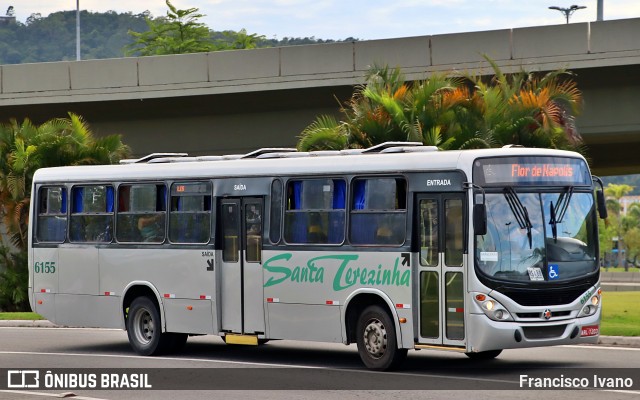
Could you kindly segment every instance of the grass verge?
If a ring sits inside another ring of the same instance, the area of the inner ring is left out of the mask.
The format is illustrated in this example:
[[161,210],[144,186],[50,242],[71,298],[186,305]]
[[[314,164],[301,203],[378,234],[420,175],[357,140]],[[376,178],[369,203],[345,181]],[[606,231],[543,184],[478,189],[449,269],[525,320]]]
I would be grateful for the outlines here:
[[602,310],[603,314],[600,335],[626,336],[640,336],[640,308],[637,306],[640,301],[640,292],[603,292]]
[[39,320],[44,319],[39,314],[32,312],[4,312],[0,314],[0,320]]

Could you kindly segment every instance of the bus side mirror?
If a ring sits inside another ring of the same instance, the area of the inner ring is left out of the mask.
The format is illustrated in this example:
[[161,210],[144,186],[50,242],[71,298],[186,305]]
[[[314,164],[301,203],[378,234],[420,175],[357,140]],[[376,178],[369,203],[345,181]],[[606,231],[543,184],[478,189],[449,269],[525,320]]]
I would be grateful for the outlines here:
[[604,194],[602,190],[597,190],[596,192],[597,204],[599,216],[602,219],[606,219],[608,215],[608,213],[606,207],[606,203]]
[[475,235],[485,235],[487,232],[487,224],[486,207],[483,203],[481,204],[474,204],[473,211],[473,226]]

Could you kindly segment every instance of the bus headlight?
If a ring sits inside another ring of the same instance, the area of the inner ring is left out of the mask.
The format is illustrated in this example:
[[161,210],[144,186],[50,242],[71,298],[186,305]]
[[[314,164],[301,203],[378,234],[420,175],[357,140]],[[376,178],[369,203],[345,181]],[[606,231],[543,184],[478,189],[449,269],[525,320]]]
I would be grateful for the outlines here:
[[590,316],[596,313],[599,307],[601,302],[600,297],[599,295],[595,295],[591,297],[591,298],[582,309],[579,314],[578,317],[583,317]]
[[476,301],[480,306],[485,315],[491,319],[497,321],[512,321],[513,319],[511,315],[507,309],[495,300],[483,294],[479,294],[474,297]]

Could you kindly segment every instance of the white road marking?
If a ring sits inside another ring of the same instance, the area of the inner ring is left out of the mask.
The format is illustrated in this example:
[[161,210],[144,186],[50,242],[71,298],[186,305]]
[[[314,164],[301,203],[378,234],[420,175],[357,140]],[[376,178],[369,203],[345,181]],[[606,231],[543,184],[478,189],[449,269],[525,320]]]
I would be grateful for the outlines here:
[[271,363],[265,363],[224,360],[189,358],[165,357],[155,357],[151,358],[147,356],[131,355],[124,355],[85,353],[58,353],[36,352],[0,351],[0,354],[29,355],[60,356],[94,357],[117,358],[140,359],[151,360],[149,359],[158,360],[185,361],[211,363],[218,363],[235,364],[261,366],[282,367],[310,368],[317,369],[327,369],[322,367],[314,366],[295,365]]
[[582,349],[590,349],[609,350],[613,350],[636,351],[640,351],[640,348],[627,347],[619,346],[606,346],[594,345],[590,346],[580,345],[563,345],[559,347]]
[[640,395],[640,391],[619,390],[606,390],[606,389],[602,391],[609,392],[620,393],[629,394]]

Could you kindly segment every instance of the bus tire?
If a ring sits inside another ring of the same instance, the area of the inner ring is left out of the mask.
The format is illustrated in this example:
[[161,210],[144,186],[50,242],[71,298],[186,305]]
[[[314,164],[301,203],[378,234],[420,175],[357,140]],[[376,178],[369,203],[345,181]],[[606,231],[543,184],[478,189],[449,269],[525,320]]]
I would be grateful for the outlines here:
[[383,371],[395,369],[403,362],[407,354],[407,349],[401,349],[397,348],[397,337],[394,323],[388,312],[378,305],[373,305],[366,308],[361,314],[357,322],[357,346],[360,357],[367,368],[374,370]]
[[168,333],[162,333],[161,326],[161,320],[158,308],[152,300],[147,297],[139,297],[134,299],[129,308],[127,319],[127,332],[130,344],[135,352],[141,355],[147,356],[160,354],[167,351],[171,346],[174,338]]
[[488,360],[496,358],[497,356],[501,354],[502,350],[488,350],[490,351],[474,352],[464,353],[470,358],[476,360]]

